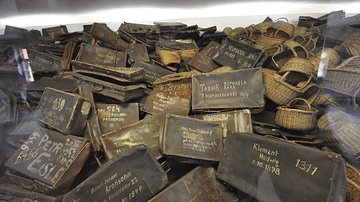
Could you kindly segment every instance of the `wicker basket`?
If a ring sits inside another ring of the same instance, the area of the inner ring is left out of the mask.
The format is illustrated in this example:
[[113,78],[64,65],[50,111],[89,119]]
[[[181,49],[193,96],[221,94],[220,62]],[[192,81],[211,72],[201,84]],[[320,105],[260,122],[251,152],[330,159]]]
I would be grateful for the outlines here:
[[249,36],[249,34],[247,30],[248,29],[246,29],[242,27],[238,27],[234,29],[229,33],[229,38],[231,38],[238,41],[247,40]]
[[334,49],[330,48],[325,48],[321,51],[320,51],[314,55],[308,58],[309,62],[313,64],[316,72],[318,71],[320,65],[321,57],[327,57],[329,58],[328,65],[327,63],[328,68],[334,68],[336,64],[340,61],[341,57],[340,56]]
[[323,116],[319,118],[318,123],[318,127],[322,130],[329,131],[333,135],[335,139],[339,140],[338,149],[344,156],[351,158],[358,157],[360,153],[360,119],[347,113],[341,109],[335,108],[330,108],[328,112],[326,112]]
[[291,101],[293,99],[300,96],[302,94],[301,90],[285,82],[288,73],[286,73],[282,76],[278,75],[274,70],[263,68],[263,75],[266,92],[267,97],[275,103],[279,105],[285,105]]
[[346,173],[347,177],[346,194],[346,198],[345,202],[359,202],[360,200],[360,173],[352,166],[348,163],[346,163]]
[[360,34],[358,33],[356,33],[348,38],[341,44],[337,50],[340,55],[344,58],[353,57],[351,56],[356,56],[360,55]]
[[354,56],[350,58],[349,58],[343,62],[343,63],[338,66],[334,68],[328,68],[326,73],[326,77],[324,77],[322,83],[321,82],[321,87],[343,94],[347,95],[352,97],[358,89],[360,86],[360,56]]
[[269,48],[277,44],[281,44],[285,41],[281,39],[272,38],[267,36],[259,35],[261,36],[258,36],[256,43],[256,45],[259,45],[265,48]]
[[277,21],[267,29],[267,33],[266,35],[273,38],[283,39],[284,40],[291,39],[293,35],[294,29],[294,25],[290,24],[291,23],[281,21]]
[[[275,118],[275,123],[280,126],[288,129],[304,131],[305,130],[311,130],[315,128],[317,123],[317,119],[316,115],[318,111],[318,110],[312,107],[311,106],[308,102],[308,101],[302,98],[296,98],[292,100],[285,106],[281,106],[277,108],[277,110]],[[303,104],[298,104],[299,102],[303,102]]]
[[288,71],[293,71],[301,73],[309,77],[315,75],[315,70],[313,64],[311,64],[308,60],[301,58],[291,58],[284,64],[278,72],[279,74],[284,73]]

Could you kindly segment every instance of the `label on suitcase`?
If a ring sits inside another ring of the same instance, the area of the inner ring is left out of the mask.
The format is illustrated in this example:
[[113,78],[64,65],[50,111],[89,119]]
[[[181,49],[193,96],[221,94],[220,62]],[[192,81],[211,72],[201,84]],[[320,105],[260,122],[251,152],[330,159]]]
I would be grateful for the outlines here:
[[165,120],[165,126],[163,134],[160,138],[160,148],[163,154],[183,158],[185,162],[187,158],[197,161],[219,161],[222,152],[223,146],[223,129],[221,124],[214,123],[201,120],[168,114]]
[[84,43],[80,44],[80,49],[78,54],[75,60],[87,63],[96,64],[115,67],[124,67],[126,66],[127,54],[126,52],[120,52],[120,51],[107,48],[88,44]]
[[220,181],[216,179],[216,170],[212,167],[206,167],[198,166],[188,173],[164,190],[148,201],[149,202],[167,202],[174,201],[183,202],[196,201],[221,201],[234,202],[239,201],[235,194],[230,188],[229,186],[225,185]]
[[216,42],[212,41],[209,44],[200,51],[200,54],[203,55],[207,56],[211,58],[215,55],[221,46],[222,45]]
[[73,134],[78,136],[82,136],[84,131],[85,126],[89,113],[91,107],[91,103],[83,97],[79,95],[62,91],[52,88],[46,87],[44,92],[41,98],[38,106],[36,110],[38,114],[35,116],[40,117],[39,120],[49,126],[63,133],[68,134]]
[[235,70],[242,69],[247,69],[255,67],[259,67],[263,64],[266,59],[266,55],[264,50],[255,47],[241,42],[233,39],[227,38],[212,59],[217,63],[223,66],[229,66]]
[[246,193],[260,201],[269,202],[280,201],[278,202],[299,201],[344,201],[346,190],[346,179],[345,162],[340,154],[327,152],[309,147],[283,141],[278,139],[266,137],[249,133],[244,133],[228,132],[222,156],[217,171],[217,178]]
[[143,107],[142,110],[148,113],[153,114],[161,113],[168,109],[173,114],[179,115],[186,116],[189,114],[190,108],[190,99],[183,98],[178,96],[160,92],[153,91],[147,98]]
[[225,124],[227,132],[228,131],[241,132],[245,132],[252,133],[252,128],[251,113],[249,109],[246,109],[242,110],[238,110],[226,112],[212,113],[208,113],[204,114],[194,115],[194,118],[203,119],[201,120],[208,121],[217,123],[221,123]]
[[168,181],[166,174],[158,162],[147,148],[143,145],[137,145],[122,152],[111,159],[92,175],[76,187],[71,191],[64,195],[64,201],[91,202],[95,202],[104,201],[109,202],[116,201],[133,202],[146,201],[152,197],[160,191],[167,185]]
[[139,121],[119,129],[114,132],[106,134],[100,137],[101,142],[103,146],[106,157],[110,159],[117,154],[135,145],[140,144],[144,144],[152,153],[157,159],[161,158],[163,156],[160,151],[159,138],[162,133],[164,126],[165,116],[168,111],[151,116],[145,118]]
[[265,91],[262,72],[262,68],[252,68],[252,69],[213,73],[205,73],[194,75],[192,78],[192,109],[195,110],[218,109],[251,108],[262,108],[266,104],[264,99]]
[[147,83],[151,84],[157,79],[166,75],[173,74],[174,72],[164,68],[158,65],[154,65],[141,61],[137,61],[131,66],[134,68],[143,68],[144,70],[144,72],[143,81]]
[[78,170],[82,167],[75,167],[80,162],[74,162],[78,160],[84,164],[90,152],[89,150],[86,158],[78,159],[79,156],[83,150],[87,142],[85,138],[70,135],[66,135],[58,132],[46,129],[40,129],[29,136],[27,140],[22,145],[6,162],[5,165],[9,168],[26,176],[29,178],[42,182],[51,187],[55,187],[57,185],[62,183],[63,177],[68,183],[69,171],[72,176],[73,181],[78,173],[71,173],[75,170]]
[[102,134],[108,133],[116,130],[120,128],[136,122],[139,121],[139,104],[137,103],[112,104],[103,104],[100,103],[96,104],[96,109],[99,122]]

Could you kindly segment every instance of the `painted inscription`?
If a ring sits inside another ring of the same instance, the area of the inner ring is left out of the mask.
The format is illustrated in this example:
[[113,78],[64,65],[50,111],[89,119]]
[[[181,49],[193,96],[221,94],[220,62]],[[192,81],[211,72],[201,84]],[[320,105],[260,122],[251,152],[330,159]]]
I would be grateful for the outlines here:
[[252,149],[259,152],[259,155],[257,159],[253,159],[251,163],[256,166],[264,169],[268,171],[277,175],[280,175],[281,173],[279,163],[280,165],[280,161],[278,159],[279,154],[278,150],[271,149],[263,147],[261,144],[257,143],[254,142],[253,145]]
[[247,86],[248,82],[245,80],[240,80],[236,81],[229,81],[218,83],[211,85],[204,84],[200,84],[201,98],[204,99],[214,99],[218,98],[235,97],[245,98],[245,99],[249,98],[249,94],[246,90],[242,91],[240,87],[243,86]]
[[78,150],[81,144],[80,140],[70,138],[66,138],[65,141],[56,141],[48,135],[37,132],[33,132],[20,148],[20,152],[17,157],[14,164],[26,164],[26,170],[31,173],[36,175],[39,179],[43,179],[43,181],[48,182],[52,184],[56,183],[62,175],[71,164],[77,156]]
[[182,137],[183,149],[187,149],[201,152],[205,152],[204,153],[217,147],[217,143],[214,141],[209,141],[208,137],[212,136],[213,131],[209,130],[201,129],[194,129],[187,127],[181,127]]

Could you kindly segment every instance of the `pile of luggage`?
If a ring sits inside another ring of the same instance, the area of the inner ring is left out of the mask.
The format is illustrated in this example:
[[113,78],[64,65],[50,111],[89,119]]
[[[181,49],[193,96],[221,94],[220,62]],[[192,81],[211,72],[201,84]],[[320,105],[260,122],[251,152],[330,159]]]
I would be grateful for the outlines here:
[[298,24],[294,25],[282,18],[274,20],[268,17],[262,22],[245,27],[229,28],[219,32],[215,26],[204,28],[194,25],[189,26],[183,23],[159,22],[149,25],[123,22],[116,32],[103,23],[84,25],[82,32],[68,32],[66,25],[35,30],[6,26],[4,35],[0,36],[0,168],[0,199],[7,201],[160,201],[358,201],[360,197],[360,143],[360,116],[358,107],[360,86],[360,19],[358,15],[346,18],[344,11],[336,11],[318,18],[300,15]]

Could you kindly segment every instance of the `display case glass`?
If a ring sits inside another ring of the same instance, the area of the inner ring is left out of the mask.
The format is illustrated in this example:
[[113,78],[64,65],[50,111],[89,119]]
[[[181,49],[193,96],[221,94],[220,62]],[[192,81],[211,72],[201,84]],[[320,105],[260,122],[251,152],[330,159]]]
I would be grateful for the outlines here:
[[5,201],[194,201],[263,201],[267,202],[310,201],[360,201],[360,16],[357,12],[360,2],[354,1],[187,1],[183,0],[173,1],[106,1],[11,0],[0,2],[0,198]]

